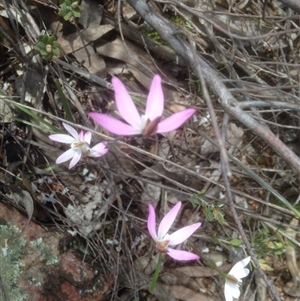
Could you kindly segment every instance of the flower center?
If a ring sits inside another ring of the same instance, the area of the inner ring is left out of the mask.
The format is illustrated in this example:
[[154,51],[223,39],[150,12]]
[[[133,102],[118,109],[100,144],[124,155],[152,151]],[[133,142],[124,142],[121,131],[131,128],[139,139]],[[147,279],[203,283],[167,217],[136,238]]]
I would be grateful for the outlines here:
[[233,276],[231,275],[227,275],[226,277],[226,281],[227,281],[234,284],[239,285],[239,284],[241,281]]
[[153,120],[152,121],[148,118],[146,121],[145,125],[142,131],[142,134],[146,136],[150,136],[155,134],[157,130],[158,123],[160,122],[161,118],[161,116],[160,116],[158,117],[157,117]]
[[169,240],[165,240],[163,241],[158,241],[156,242],[156,246],[157,250],[163,253],[166,253],[167,251],[167,247],[170,241]]
[[90,154],[90,150],[89,145],[87,142],[77,141],[79,142],[73,143],[71,144],[71,148],[75,150],[77,150],[81,152],[83,156],[88,156]]

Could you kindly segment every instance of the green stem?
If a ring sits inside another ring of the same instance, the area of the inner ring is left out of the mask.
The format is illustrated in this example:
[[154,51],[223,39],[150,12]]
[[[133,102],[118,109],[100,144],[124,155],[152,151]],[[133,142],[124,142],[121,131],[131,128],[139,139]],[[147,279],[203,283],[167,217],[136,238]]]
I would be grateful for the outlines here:
[[159,256],[154,275],[150,284],[150,292],[151,294],[154,290],[158,277],[161,267],[162,259],[162,253],[159,253]]
[[62,89],[61,85],[58,79],[56,79],[55,82],[56,87],[58,92],[58,94],[62,103],[62,105],[66,114],[67,120],[73,122],[75,122],[74,121],[70,107],[67,99],[62,90]]
[[227,274],[222,271],[212,263],[204,258],[205,257],[201,257],[202,261],[204,261],[205,264],[217,272],[225,279],[227,278]]

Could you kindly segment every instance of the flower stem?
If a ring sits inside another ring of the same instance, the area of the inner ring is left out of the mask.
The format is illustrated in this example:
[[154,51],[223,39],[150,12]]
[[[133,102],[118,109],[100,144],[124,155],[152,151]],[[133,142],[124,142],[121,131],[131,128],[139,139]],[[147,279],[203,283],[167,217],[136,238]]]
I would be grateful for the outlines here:
[[201,257],[202,261],[204,261],[205,264],[217,272],[225,279],[227,278],[227,274],[222,271],[214,264],[205,258],[203,257]]
[[162,253],[159,253],[158,261],[156,267],[156,269],[154,275],[150,284],[150,292],[151,294],[154,290],[158,277],[161,267],[162,259]]

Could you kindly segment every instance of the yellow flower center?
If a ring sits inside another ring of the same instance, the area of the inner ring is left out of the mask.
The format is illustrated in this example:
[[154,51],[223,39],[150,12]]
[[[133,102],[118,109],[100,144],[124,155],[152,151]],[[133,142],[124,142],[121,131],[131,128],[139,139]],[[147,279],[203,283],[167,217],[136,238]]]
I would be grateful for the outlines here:
[[163,241],[158,241],[156,242],[156,246],[157,250],[163,253],[166,253],[167,251],[167,247],[170,241],[169,240],[165,240]]
[[89,145],[87,142],[78,141],[78,142],[71,144],[71,148],[78,150],[80,150],[83,156],[88,156],[90,154],[90,150]]

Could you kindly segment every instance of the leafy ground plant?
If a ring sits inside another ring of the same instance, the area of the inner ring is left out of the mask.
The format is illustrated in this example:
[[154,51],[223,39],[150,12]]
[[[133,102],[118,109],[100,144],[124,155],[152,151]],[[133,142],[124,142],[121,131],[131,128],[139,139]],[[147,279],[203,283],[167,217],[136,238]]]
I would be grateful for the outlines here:
[[62,17],[67,21],[73,22],[75,18],[79,18],[82,10],[79,4],[79,1],[77,0],[60,0],[60,9],[58,13],[58,15]]
[[46,60],[50,60],[50,61],[55,57],[59,56],[60,52],[59,48],[59,44],[54,36],[44,35],[42,35],[38,37],[37,45],[36,43],[35,50]]

